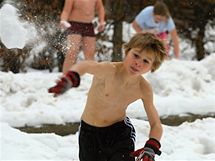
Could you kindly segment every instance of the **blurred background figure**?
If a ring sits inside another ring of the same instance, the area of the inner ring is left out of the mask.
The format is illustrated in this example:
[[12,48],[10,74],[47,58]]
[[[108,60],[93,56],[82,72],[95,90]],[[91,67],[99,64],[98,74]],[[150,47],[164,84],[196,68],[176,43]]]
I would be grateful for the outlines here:
[[168,34],[170,33],[172,41],[173,41],[174,51],[175,58],[179,58],[180,56],[179,41],[177,32],[175,24],[171,16],[168,8],[165,3],[161,2],[163,1],[158,1],[153,5],[155,6],[149,6],[145,8],[137,15],[135,19],[132,23],[133,28],[134,28],[137,33],[142,32],[148,32],[156,34],[157,36],[163,40],[166,46],[167,54],[169,54],[169,49]]
[[90,60],[94,60],[95,51],[96,47],[96,36],[94,31],[94,27],[92,21],[95,17],[95,13],[97,12],[98,14],[99,22],[98,31],[101,32],[104,30],[105,22],[105,12],[102,0],[65,0],[64,6],[63,10],[61,14],[61,22],[60,20],[61,29],[65,30],[68,34],[68,49],[63,65],[63,73],[66,73],[75,62],[76,62],[78,53],[79,53],[81,46],[82,48],[84,53],[85,59]]

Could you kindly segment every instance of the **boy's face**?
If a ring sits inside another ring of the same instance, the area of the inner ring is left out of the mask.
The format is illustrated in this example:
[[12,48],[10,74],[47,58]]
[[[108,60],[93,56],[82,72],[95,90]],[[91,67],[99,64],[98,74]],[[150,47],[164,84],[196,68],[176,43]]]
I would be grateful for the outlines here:
[[126,58],[125,58],[124,62],[126,65],[127,70],[130,74],[135,75],[140,75],[150,71],[152,68],[152,67],[154,60],[154,55],[150,53],[148,53],[144,50],[141,51],[139,48],[132,48],[127,54]]

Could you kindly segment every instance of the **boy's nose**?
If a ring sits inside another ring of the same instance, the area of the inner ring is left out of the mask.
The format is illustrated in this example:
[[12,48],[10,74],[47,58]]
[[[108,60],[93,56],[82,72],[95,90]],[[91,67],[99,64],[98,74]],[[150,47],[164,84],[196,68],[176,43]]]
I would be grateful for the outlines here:
[[141,60],[136,60],[135,63],[136,66],[139,67],[141,66]]

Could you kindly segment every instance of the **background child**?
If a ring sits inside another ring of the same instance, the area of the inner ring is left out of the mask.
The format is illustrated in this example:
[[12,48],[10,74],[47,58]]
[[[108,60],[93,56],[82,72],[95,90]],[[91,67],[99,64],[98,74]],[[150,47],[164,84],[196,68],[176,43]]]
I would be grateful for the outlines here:
[[178,36],[174,21],[173,20],[168,9],[168,8],[165,3],[161,2],[162,1],[157,1],[154,6],[148,6],[141,11],[136,17],[132,24],[133,27],[137,33],[142,32],[150,32],[155,34],[160,38],[163,40],[166,45],[167,53],[167,55],[169,50],[168,33],[170,33],[173,42],[175,58],[179,58],[180,57],[180,53]]
[[66,29],[67,27],[67,33],[69,33],[68,38],[68,51],[65,57],[65,59],[63,65],[63,73],[66,73],[70,68],[76,61],[78,52],[79,52],[81,46],[82,48],[84,53],[85,59],[90,60],[94,60],[95,51],[96,45],[96,36],[94,32],[94,27],[92,23],[93,18],[94,20],[96,10],[98,13],[99,21],[99,25],[98,29],[100,33],[102,31],[104,30],[105,20],[105,14],[104,7],[102,1],[103,0],[65,0],[65,2],[63,10],[61,14],[61,21],[60,23],[62,28]]
[[[78,87],[80,83],[80,76],[86,73],[93,74],[93,79],[92,84],[88,94],[86,105],[81,118],[81,122],[79,140],[79,155],[80,161],[134,161],[135,156],[146,161],[149,159],[153,160],[155,155],[156,154],[160,155],[160,141],[162,134],[162,126],[157,112],[153,102],[153,92],[151,86],[142,75],[150,71],[153,72],[159,68],[165,57],[165,48],[163,44],[154,34],[148,33],[139,33],[132,38],[128,43],[124,45],[125,55],[123,62],[107,62],[83,61],[72,66],[71,70],[66,73],[57,83],[57,85],[49,89],[49,93],[54,93],[56,96],[65,92],[72,87]],[[142,99],[150,126],[149,139],[143,148],[134,152],[135,130],[129,119],[126,115],[126,110],[128,105],[139,99]]]

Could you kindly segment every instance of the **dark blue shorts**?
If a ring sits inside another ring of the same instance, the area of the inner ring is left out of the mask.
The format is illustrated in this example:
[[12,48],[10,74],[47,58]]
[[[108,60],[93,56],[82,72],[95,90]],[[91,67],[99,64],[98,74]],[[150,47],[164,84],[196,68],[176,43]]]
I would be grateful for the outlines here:
[[130,152],[134,151],[135,131],[133,126],[130,121],[128,117],[126,117],[123,121],[119,122],[107,127],[95,127],[88,124],[83,121],[81,121],[80,131],[79,136],[79,157],[80,161],[134,161],[134,158],[130,156]]

